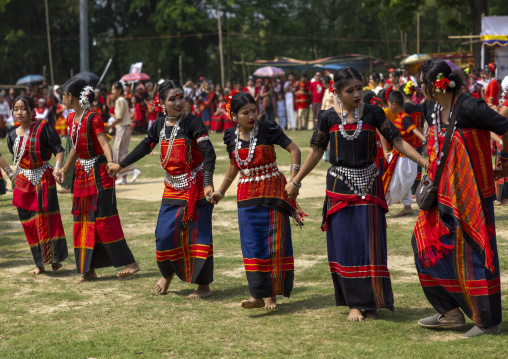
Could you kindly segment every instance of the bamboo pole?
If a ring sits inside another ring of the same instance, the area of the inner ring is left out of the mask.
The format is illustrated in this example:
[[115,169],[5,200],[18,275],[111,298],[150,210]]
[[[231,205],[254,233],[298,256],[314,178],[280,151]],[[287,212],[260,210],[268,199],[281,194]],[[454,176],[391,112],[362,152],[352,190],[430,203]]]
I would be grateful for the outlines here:
[[219,3],[217,10],[218,22],[218,26],[219,46],[220,59],[221,77],[221,85],[223,89],[225,85],[224,65],[222,37],[221,19],[220,14],[220,5]]
[[53,68],[52,57],[51,41],[50,34],[49,19],[48,2],[49,1],[45,0],[45,8],[47,36],[48,45],[49,61],[50,72],[51,84],[53,86],[55,85],[54,78]]

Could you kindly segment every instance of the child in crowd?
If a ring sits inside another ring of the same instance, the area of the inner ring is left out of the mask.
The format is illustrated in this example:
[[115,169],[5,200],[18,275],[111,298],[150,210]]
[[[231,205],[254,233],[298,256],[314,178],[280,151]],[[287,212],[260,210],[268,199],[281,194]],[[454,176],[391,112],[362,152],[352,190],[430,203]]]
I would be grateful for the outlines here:
[[200,117],[201,113],[201,99],[198,97],[196,97],[192,106],[192,114],[197,116]]
[[[388,166],[382,178],[383,182],[386,200],[388,206],[401,201],[404,206],[403,210],[395,216],[402,216],[414,213],[411,207],[412,199],[411,187],[417,176],[417,164],[397,151],[394,147],[392,152],[387,152],[386,159]],[[425,138],[415,125],[410,116],[403,110],[404,98],[401,92],[397,91],[391,91],[387,97],[387,101],[388,107],[391,113],[396,115],[394,123],[401,133],[404,140],[416,149],[419,139],[423,142]],[[424,163],[422,156],[421,161]]]

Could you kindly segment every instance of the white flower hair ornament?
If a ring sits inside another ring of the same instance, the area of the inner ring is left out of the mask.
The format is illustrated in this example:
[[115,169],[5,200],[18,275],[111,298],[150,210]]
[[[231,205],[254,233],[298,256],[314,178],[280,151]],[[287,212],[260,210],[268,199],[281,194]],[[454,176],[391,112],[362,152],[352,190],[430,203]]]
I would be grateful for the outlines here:
[[80,106],[84,109],[88,108],[90,105],[90,96],[94,91],[94,89],[90,86],[85,86],[81,92],[80,95],[79,102]]
[[448,86],[451,88],[455,88],[456,84],[455,81],[450,81]]

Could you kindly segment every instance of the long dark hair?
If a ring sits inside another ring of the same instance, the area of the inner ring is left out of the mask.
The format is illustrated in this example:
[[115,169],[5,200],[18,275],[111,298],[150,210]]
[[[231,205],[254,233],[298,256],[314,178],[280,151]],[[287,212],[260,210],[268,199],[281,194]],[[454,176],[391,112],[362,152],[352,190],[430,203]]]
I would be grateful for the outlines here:
[[[420,77],[422,81],[425,85],[425,92],[428,96],[432,97],[433,96],[431,84],[434,85],[434,83],[437,79],[437,76],[442,73],[444,77],[450,81],[450,82],[446,88],[446,91],[452,91],[461,87],[463,83],[462,77],[457,71],[453,71],[450,67],[445,61],[441,60],[426,60],[422,65],[420,69],[421,73]],[[450,86],[453,80],[455,86]]]
[[158,94],[161,101],[165,101],[167,97],[169,92],[171,89],[175,89],[177,88],[182,90],[183,92],[183,87],[178,81],[174,80],[165,80],[158,88]]
[[347,84],[350,81],[355,79],[360,81],[360,82],[364,81],[362,76],[355,68],[351,67],[346,67],[340,69],[335,72],[334,77],[334,88],[338,90],[339,94]]

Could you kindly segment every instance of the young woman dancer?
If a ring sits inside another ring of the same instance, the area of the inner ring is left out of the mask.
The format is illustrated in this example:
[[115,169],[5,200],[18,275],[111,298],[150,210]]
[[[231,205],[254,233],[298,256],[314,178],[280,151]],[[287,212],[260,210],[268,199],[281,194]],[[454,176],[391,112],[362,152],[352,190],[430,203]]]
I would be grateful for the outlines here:
[[272,121],[258,122],[256,102],[250,94],[242,92],[235,94],[228,103],[230,118],[239,125],[224,132],[224,139],[230,159],[225,177],[219,189],[212,195],[212,203],[217,203],[222,199],[239,171],[240,173],[237,195],[238,207],[238,218],[242,251],[251,298],[241,302],[241,306],[246,309],[255,308],[276,309],[276,295],[289,297],[293,287],[294,275],[294,264],[289,216],[291,216],[300,224],[305,216],[296,203],[297,190],[289,198],[285,191],[286,179],[277,167],[275,145],[279,145],[291,154],[291,179],[295,176],[300,167],[301,155],[299,148],[284,133],[280,126]]
[[150,128],[145,139],[121,162],[110,166],[110,173],[115,174],[150,153],[155,145],[159,143],[161,167],[166,171],[165,188],[155,233],[156,239],[156,258],[162,277],[155,287],[159,294],[166,294],[171,281],[175,274],[183,281],[198,284],[198,289],[188,297],[206,297],[212,294],[209,285],[213,279],[212,211],[214,206],[208,202],[213,191],[213,176],[216,156],[205,126],[199,117],[184,112],[185,97],[182,85],[178,81],[168,80],[161,84],[155,102],[156,110],[165,114],[157,119]]
[[[363,321],[364,317],[376,319],[380,317],[377,308],[387,308],[393,311],[393,297],[389,272],[387,267],[386,226],[385,214],[388,210],[384,195],[380,173],[375,163],[377,154],[376,139],[376,129],[400,152],[415,162],[422,158],[412,147],[403,140],[399,131],[386,117],[382,109],[377,105],[363,104],[362,76],[355,68],[347,67],[337,71],[334,76],[334,91],[339,103],[328,110],[319,112],[318,125],[311,140],[311,150],[300,171],[293,179],[294,184],[298,186],[304,178],[317,165],[330,142],[330,168],[327,175],[327,187],[322,230],[326,230],[329,264],[335,289],[336,305],[350,307],[349,321]],[[285,187],[290,196],[297,192],[292,182]]]
[[118,277],[127,277],[140,270],[125,240],[117,210],[114,179],[109,177],[107,171],[107,165],[112,163],[112,152],[106,136],[102,118],[88,110],[95,97],[93,89],[80,79],[71,79],[66,83],[62,99],[67,108],[75,110],[67,116],[67,122],[71,132],[72,147],[64,167],[56,172],[56,178],[60,184],[64,181],[69,169],[75,162],[73,194],[73,234],[74,248],[77,270],[82,276],[75,282],[81,282],[97,278],[95,269],[109,266],[126,267],[118,273]]

